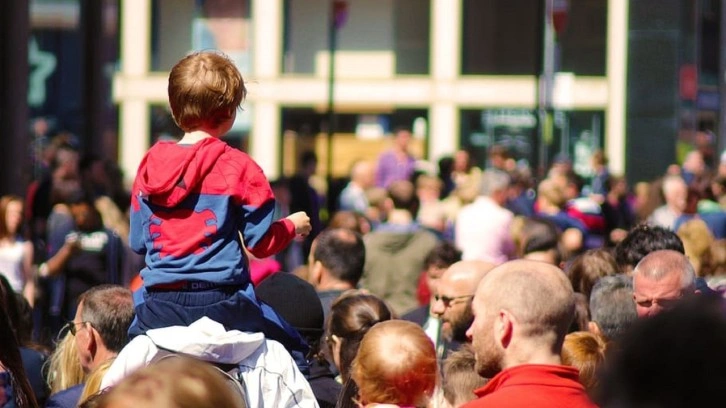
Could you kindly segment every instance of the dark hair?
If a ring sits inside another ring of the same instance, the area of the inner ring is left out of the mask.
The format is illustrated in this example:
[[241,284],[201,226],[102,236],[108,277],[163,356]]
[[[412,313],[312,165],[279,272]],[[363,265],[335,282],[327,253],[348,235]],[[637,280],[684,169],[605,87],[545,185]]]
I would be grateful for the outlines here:
[[327,338],[334,335],[340,338],[340,371],[343,381],[347,381],[350,377],[350,367],[356,355],[361,341],[370,328],[377,323],[394,318],[394,314],[387,304],[377,296],[360,292],[355,290],[343,294],[332,304],[327,323]]
[[714,398],[721,393],[726,382],[726,347],[726,323],[723,300],[714,296],[702,295],[689,298],[671,310],[667,310],[647,319],[638,319],[620,340],[614,353],[608,356],[604,371],[600,377],[600,390],[596,394],[595,402],[601,407],[698,407],[719,405]]
[[327,229],[320,233],[316,238],[316,245],[313,255],[313,259],[320,262],[335,278],[349,283],[354,287],[357,285],[363,273],[366,252],[363,240],[360,234],[350,230],[344,229]]
[[120,286],[107,284],[93,287],[82,294],[78,302],[82,305],[82,319],[92,324],[101,337],[105,345],[110,351],[119,352],[128,342],[128,330],[135,315],[132,295],[129,290]]
[[25,372],[19,349],[19,345],[9,316],[8,309],[9,300],[10,296],[14,296],[14,292],[6,292],[4,288],[0,290],[0,363],[9,375],[15,399],[16,405],[20,407],[37,407],[38,405],[31,387]]
[[659,250],[673,250],[685,254],[683,243],[676,233],[663,227],[646,224],[640,224],[632,229],[624,239],[615,247],[615,257],[618,264],[623,269],[630,267],[634,268],[640,261],[644,257],[651,252]]
[[453,264],[461,260],[462,252],[456,248],[454,244],[448,241],[442,241],[435,246],[428,254],[424,261],[424,269],[427,269],[433,266],[441,268],[447,268]]
[[557,250],[559,243],[559,232],[557,226],[550,220],[535,217],[526,219],[522,232],[523,238],[522,242],[521,255],[523,256],[533,252],[547,251],[553,249]]
[[589,304],[590,313],[591,317],[590,320],[596,323],[600,330],[602,335],[609,340],[617,339],[637,318],[637,314],[633,298],[632,278],[626,275],[615,275],[600,278],[595,284],[592,289]]
[[573,260],[569,269],[569,274],[572,285],[575,291],[583,294],[589,300],[592,288],[595,283],[600,277],[619,274],[619,268],[611,252],[607,249],[600,248],[587,251]]
[[303,152],[300,157],[300,161],[301,167],[304,167],[311,164],[319,162],[316,153],[313,151],[309,150],[304,152]]

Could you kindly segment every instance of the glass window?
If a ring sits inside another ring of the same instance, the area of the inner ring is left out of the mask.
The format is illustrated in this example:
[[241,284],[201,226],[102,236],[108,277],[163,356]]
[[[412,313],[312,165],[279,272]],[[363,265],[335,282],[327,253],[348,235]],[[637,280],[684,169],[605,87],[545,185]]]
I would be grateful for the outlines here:
[[152,70],[157,71],[169,71],[179,59],[193,50],[217,49],[227,54],[237,65],[243,75],[251,71],[250,57],[251,33],[249,0],[238,0],[234,1],[218,0],[179,1],[173,0],[155,0],[152,18]]
[[[538,164],[538,122],[536,110],[513,108],[494,108],[482,110],[461,110],[461,147],[470,153],[473,163],[481,167],[487,167],[487,152],[490,147],[497,145],[505,147],[512,158],[535,169]],[[589,175],[589,160],[592,153],[603,146],[604,116],[603,111],[556,111],[553,115],[553,137],[546,146],[547,160],[551,161],[557,154],[563,153],[573,160],[574,169],[584,176]]]
[[464,0],[463,4],[462,75],[534,75],[537,69],[540,36],[537,30],[541,27],[540,18],[542,11],[530,0]]
[[[348,0],[347,20],[338,30],[337,41],[336,73],[343,77],[389,77],[399,74],[427,74],[429,70],[429,59],[430,3],[424,0],[368,0],[364,2]],[[313,75],[327,75],[327,57],[329,48],[328,27],[329,0],[285,0],[285,12],[283,72],[287,73]]]
[[564,29],[558,38],[561,54],[560,71],[567,72],[572,72],[578,75],[604,76],[606,71],[606,49],[608,5],[606,0],[570,0],[568,15]]

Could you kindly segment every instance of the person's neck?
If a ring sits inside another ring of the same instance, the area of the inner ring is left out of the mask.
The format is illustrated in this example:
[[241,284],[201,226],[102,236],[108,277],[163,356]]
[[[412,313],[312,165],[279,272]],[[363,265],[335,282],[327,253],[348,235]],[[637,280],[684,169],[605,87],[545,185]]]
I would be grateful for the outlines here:
[[502,362],[502,368],[503,370],[521,365],[561,365],[562,363],[560,355],[552,352],[552,350],[548,347],[533,345],[523,345],[519,345],[514,347],[504,358]]
[[324,279],[317,285],[316,289],[318,292],[329,291],[336,291],[338,290],[343,291],[356,288],[349,283],[344,281]]
[[177,143],[182,144],[195,144],[200,141],[209,138],[218,138],[221,136],[220,132],[215,129],[199,129],[193,131],[187,132],[183,135],[182,139]]
[[413,223],[413,218],[410,212],[406,210],[398,209],[394,209],[389,212],[387,217],[386,222],[390,224],[407,225]]

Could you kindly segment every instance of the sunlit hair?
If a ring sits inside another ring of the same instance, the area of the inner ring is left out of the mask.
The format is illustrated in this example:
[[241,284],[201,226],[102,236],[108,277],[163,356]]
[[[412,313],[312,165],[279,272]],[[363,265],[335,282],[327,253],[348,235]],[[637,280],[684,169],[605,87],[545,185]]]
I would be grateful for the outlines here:
[[115,359],[116,358],[111,358],[102,363],[89,374],[85,382],[79,401],[82,404],[90,398],[97,394],[100,390],[102,381],[106,373],[111,366]]
[[579,381],[589,393],[596,388],[598,381],[598,371],[604,360],[607,347],[607,343],[601,336],[588,332],[581,331],[568,334],[565,338],[561,354],[563,364],[575,367],[579,370]]
[[584,295],[589,302],[590,294],[595,283],[600,277],[614,275],[620,272],[618,265],[613,255],[608,249],[600,248],[587,251],[576,258],[572,263],[569,270],[570,279],[574,290]]
[[169,76],[168,89],[169,102],[174,120],[179,127],[186,132],[192,131],[204,126],[215,128],[231,118],[243,101],[246,95],[246,90],[242,76],[231,60],[222,53],[214,52],[199,52],[190,55],[179,61],[172,69]]
[[135,372],[101,397],[95,406],[110,408],[140,408],[155,407],[178,408],[192,407],[201,408],[234,407],[238,402],[237,396],[233,392],[220,372],[215,370],[210,364],[184,357],[174,357],[165,359]]
[[[0,198],[0,239],[8,238],[13,232],[8,230],[8,227],[6,223],[6,217],[8,205],[12,202],[19,202],[22,207],[23,202],[22,198],[18,196],[12,195],[5,195]],[[19,231],[15,231],[16,234]]]
[[75,336],[68,331],[58,344],[48,360],[47,367],[48,378],[47,379],[50,389],[51,394],[64,390],[76,385],[84,383],[85,375],[79,359],[75,345]]
[[434,346],[421,327],[414,323],[401,320],[391,320],[374,325],[364,337],[352,366],[352,377],[359,389],[359,398],[362,403],[384,403],[420,407],[427,406],[437,383],[438,365]]
[[443,362],[443,381],[442,385],[443,395],[447,402],[453,407],[458,407],[476,398],[474,391],[487,383],[488,379],[481,377],[476,370],[476,361],[475,354],[470,344],[465,344],[458,350],[450,353]]

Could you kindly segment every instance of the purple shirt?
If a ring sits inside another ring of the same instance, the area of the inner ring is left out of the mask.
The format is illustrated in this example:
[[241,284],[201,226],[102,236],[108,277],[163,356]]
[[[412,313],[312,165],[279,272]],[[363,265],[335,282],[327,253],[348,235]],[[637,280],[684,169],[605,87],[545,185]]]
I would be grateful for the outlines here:
[[382,154],[379,158],[376,176],[376,185],[380,187],[386,188],[394,181],[404,180],[408,181],[413,174],[415,165],[415,160],[411,155],[407,155],[403,161],[399,161],[396,154],[392,149]]

